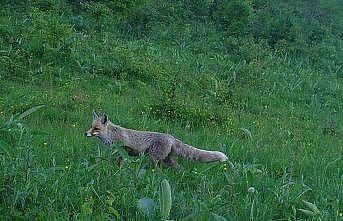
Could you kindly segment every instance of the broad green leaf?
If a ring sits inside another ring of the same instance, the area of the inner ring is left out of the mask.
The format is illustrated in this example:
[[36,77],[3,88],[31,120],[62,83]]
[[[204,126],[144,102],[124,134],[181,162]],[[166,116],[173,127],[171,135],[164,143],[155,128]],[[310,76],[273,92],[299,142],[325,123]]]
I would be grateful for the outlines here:
[[169,183],[165,178],[163,181],[162,179],[161,186],[160,203],[160,210],[162,218],[165,219],[169,218],[172,202],[171,193],[171,188]]
[[139,199],[137,203],[137,206],[140,211],[144,214],[149,215],[154,213],[155,207],[155,203],[152,199],[148,198],[144,198],[146,197]]
[[314,214],[315,213],[309,210],[301,209],[297,209],[306,215],[309,216],[313,216]]
[[320,214],[320,212],[316,205],[307,201],[303,200],[302,200],[304,204],[310,208],[314,213],[319,214]]

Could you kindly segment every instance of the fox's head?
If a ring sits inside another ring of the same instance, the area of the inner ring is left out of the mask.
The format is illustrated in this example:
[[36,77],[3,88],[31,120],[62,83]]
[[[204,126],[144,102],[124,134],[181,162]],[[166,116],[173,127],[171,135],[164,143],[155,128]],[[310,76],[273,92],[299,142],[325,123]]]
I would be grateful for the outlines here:
[[85,136],[88,137],[98,137],[103,143],[108,145],[112,143],[111,140],[111,135],[110,131],[109,124],[110,123],[107,115],[105,114],[101,115],[103,116],[98,116],[98,115],[94,110],[93,113],[93,119],[91,127],[88,131],[85,132]]

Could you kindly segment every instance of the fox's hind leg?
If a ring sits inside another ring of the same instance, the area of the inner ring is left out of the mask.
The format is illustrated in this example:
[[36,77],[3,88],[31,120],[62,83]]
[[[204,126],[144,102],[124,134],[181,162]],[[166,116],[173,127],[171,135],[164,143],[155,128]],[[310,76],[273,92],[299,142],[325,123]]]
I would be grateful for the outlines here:
[[176,169],[180,169],[180,167],[178,163],[173,159],[171,153],[164,159],[163,160],[164,164],[168,166],[172,167]]
[[161,161],[162,161],[166,158],[167,158],[171,151],[171,145],[168,141],[168,140],[163,139],[159,139],[159,140],[154,141],[146,151],[150,158],[156,167]]

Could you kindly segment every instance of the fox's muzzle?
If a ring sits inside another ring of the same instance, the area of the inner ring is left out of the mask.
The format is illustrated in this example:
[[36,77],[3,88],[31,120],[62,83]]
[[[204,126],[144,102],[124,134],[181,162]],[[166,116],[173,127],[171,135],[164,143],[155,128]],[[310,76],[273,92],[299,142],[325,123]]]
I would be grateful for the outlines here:
[[99,132],[90,130],[86,132],[85,131],[85,136],[88,137],[98,136],[99,134]]
[[86,133],[85,131],[85,136],[87,137],[91,137],[95,135],[90,132],[88,130]]

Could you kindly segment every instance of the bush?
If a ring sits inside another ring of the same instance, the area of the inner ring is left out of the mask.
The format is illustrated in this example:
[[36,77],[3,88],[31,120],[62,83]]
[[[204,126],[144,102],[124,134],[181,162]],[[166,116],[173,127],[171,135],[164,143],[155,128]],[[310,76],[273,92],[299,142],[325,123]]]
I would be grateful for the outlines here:
[[249,34],[250,30],[250,26],[252,13],[252,6],[245,1],[232,0],[230,1],[224,1],[216,6],[219,7],[214,11],[213,16],[214,19],[221,29],[225,30],[229,35],[233,35],[237,36]]
[[[184,125],[189,125],[194,127],[208,124],[217,125],[221,125],[225,123],[225,116],[221,113],[219,109],[215,110],[210,103],[205,102],[201,104],[195,101],[199,99],[194,99],[195,94],[190,98],[186,98],[181,91],[179,91],[180,80],[174,77],[170,78],[169,76],[169,80],[167,77],[164,82],[160,82],[161,89],[162,90],[158,92],[159,96],[156,104],[153,104],[148,107],[150,116],[154,118],[171,121],[177,121]],[[223,97],[218,97],[218,99],[226,99]]]

